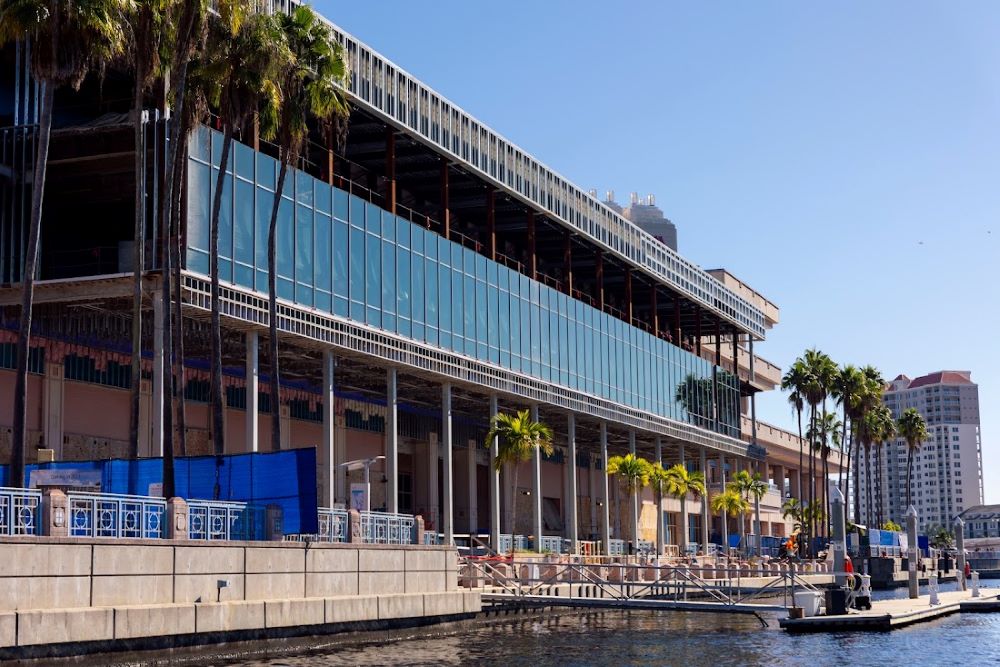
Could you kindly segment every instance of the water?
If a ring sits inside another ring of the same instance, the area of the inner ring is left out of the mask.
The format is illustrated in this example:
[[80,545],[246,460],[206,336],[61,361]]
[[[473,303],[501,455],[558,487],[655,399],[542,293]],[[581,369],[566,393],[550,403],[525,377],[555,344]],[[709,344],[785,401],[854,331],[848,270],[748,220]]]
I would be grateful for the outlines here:
[[[940,620],[885,633],[850,633],[789,635],[778,628],[777,615],[765,615],[770,627],[764,629],[756,617],[698,613],[635,611],[566,612],[551,616],[497,621],[447,635],[418,637],[379,644],[327,647],[305,653],[255,661],[228,663],[264,667],[286,667],[358,665],[529,665],[539,667],[562,665],[612,666],[645,665],[723,666],[728,665],[818,667],[826,665],[873,665],[879,667],[898,665],[1000,665],[1000,614],[956,614]],[[881,597],[906,597],[905,588],[877,594]]]

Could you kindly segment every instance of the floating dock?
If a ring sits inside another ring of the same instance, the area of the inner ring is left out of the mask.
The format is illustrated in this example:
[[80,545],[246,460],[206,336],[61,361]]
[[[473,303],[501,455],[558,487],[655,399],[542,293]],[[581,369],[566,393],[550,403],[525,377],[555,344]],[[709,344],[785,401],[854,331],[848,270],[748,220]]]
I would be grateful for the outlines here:
[[790,632],[888,631],[914,624],[938,619],[955,613],[988,612],[1000,611],[1000,597],[996,589],[980,589],[980,597],[973,598],[970,591],[939,592],[939,604],[931,606],[929,595],[922,595],[916,599],[898,599],[873,601],[871,610],[855,611],[845,615],[823,615],[798,619],[786,618],[779,621],[780,627]]

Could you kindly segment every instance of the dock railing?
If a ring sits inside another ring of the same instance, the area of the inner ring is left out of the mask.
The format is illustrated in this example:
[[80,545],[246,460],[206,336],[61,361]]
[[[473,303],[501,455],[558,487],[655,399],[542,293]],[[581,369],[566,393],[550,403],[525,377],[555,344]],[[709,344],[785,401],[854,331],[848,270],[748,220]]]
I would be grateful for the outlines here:
[[668,600],[676,602],[696,599],[724,606],[763,604],[770,606],[792,607],[797,591],[818,591],[816,584],[809,575],[821,575],[824,583],[833,580],[834,572],[803,573],[793,563],[779,570],[724,564],[668,564],[600,561],[592,562],[563,562],[541,559],[468,558],[461,562],[459,582],[467,587],[482,589],[485,595],[501,598],[529,600],[539,597],[558,599],[563,603],[596,599],[609,600]]
[[164,536],[165,517],[167,504],[165,499],[155,497],[75,491],[66,493],[69,513],[68,532],[69,537],[86,537],[156,539]]

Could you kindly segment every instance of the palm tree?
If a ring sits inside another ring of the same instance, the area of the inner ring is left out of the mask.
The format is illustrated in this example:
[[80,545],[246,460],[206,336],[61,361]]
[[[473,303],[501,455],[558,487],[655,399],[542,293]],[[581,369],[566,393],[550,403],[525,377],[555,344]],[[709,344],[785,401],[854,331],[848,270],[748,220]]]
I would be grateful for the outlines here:
[[[712,512],[723,513],[725,517],[733,516],[738,518],[738,528],[742,540],[742,531],[743,515],[751,508],[749,503],[731,483],[726,489],[714,495],[711,500],[710,505]],[[728,527],[724,519],[722,525],[723,552],[728,552]]]
[[808,370],[801,359],[797,359],[781,379],[781,390],[790,392],[788,399],[796,413],[798,425],[799,447],[798,490],[799,496],[803,496],[802,481],[804,462],[804,446],[802,422],[802,414],[804,407],[803,397],[806,384],[809,380]]
[[39,104],[39,128],[33,167],[31,208],[23,268],[20,322],[16,353],[16,368],[12,441],[11,484],[24,486],[27,440],[26,436],[28,363],[35,279],[37,273],[44,190],[53,113],[53,102],[56,89],[68,85],[77,90],[89,72],[98,69],[123,52],[126,43],[127,17],[132,9],[132,0],[0,0],[0,45],[28,36],[36,47],[31,50],[30,68],[41,89]]
[[662,483],[667,494],[679,500],[681,508],[681,524],[680,537],[678,545],[682,554],[686,552],[688,536],[688,513],[686,500],[689,495],[693,495],[695,499],[706,494],[706,486],[704,474],[700,471],[689,472],[684,464],[678,463],[665,471]]
[[280,166],[270,219],[268,237],[268,259],[270,388],[272,405],[272,449],[280,449],[280,421],[278,417],[280,402],[280,375],[278,351],[276,251],[277,221],[288,167],[297,162],[308,133],[308,118],[315,118],[323,128],[331,128],[336,118],[347,116],[348,109],[343,90],[347,83],[347,70],[342,48],[334,39],[328,27],[308,5],[300,5],[289,13],[277,15],[278,24],[290,51],[291,59],[278,78],[282,104],[277,133],[281,154]]
[[638,513],[637,509],[638,499],[638,491],[649,484],[650,470],[651,466],[649,461],[630,453],[623,456],[615,456],[609,457],[606,468],[607,475],[615,475],[626,492],[630,494],[632,498],[633,510],[632,515],[633,541],[636,553],[638,553]]
[[[809,378],[805,388],[805,399],[810,407],[810,429],[816,432],[818,428],[822,433],[822,438],[825,442],[825,429],[826,401],[838,373],[837,366],[828,355],[816,349],[808,349],[804,354],[803,361],[808,370]],[[809,474],[810,480],[810,488],[809,499],[811,503],[815,499],[815,487],[814,483],[816,468],[815,452],[810,448]]]
[[[881,374],[874,366],[868,365],[860,370],[864,380],[863,388],[857,396],[857,403],[852,414],[852,421],[853,439],[857,440],[858,455],[855,459],[855,479],[854,494],[855,524],[862,521],[860,510],[861,504],[860,465],[861,461],[860,452],[862,445],[865,450],[866,489],[867,507],[872,508],[871,496],[870,451],[872,442],[873,426],[867,415],[882,403],[882,394],[885,383]],[[871,515],[864,519],[871,526]]]
[[861,412],[863,395],[866,387],[865,377],[855,366],[848,364],[841,368],[833,387],[831,394],[837,403],[841,406],[843,417],[842,423],[841,444],[842,452],[846,452],[846,460],[842,460],[838,473],[838,487],[846,498],[850,484],[850,468],[855,441],[856,421]]
[[689,421],[697,426],[704,427],[710,427],[714,410],[714,386],[711,378],[700,378],[693,373],[687,375],[678,385],[675,391],[675,400],[682,405],[689,415]]
[[906,503],[908,508],[912,504],[911,491],[911,474],[913,457],[915,452],[919,451],[922,442],[929,437],[924,419],[915,408],[907,408],[896,423],[898,433],[907,443]]
[[[768,486],[762,479],[761,474],[756,472],[752,474],[746,470],[740,470],[735,475],[733,480],[730,484],[731,488],[737,490],[748,503],[753,497],[753,505],[757,527],[755,534],[757,538],[759,547],[760,541],[759,527],[760,521],[760,501],[767,491]],[[741,531],[743,528],[743,523],[741,519]]]
[[880,404],[873,409],[871,413],[874,423],[873,442],[876,460],[876,478],[875,483],[877,519],[879,525],[883,524],[882,483],[882,448],[885,442],[894,438],[896,434],[896,424],[892,417],[891,412],[887,406]]
[[224,417],[219,266],[219,221],[224,187],[234,133],[237,128],[245,129],[260,108],[261,127],[265,136],[273,136],[277,110],[281,102],[276,80],[282,64],[289,61],[289,53],[272,15],[258,13],[245,18],[241,6],[237,10],[221,13],[209,20],[209,39],[205,57],[200,68],[209,84],[209,102],[218,109],[224,132],[219,168],[216,180],[210,223],[211,329],[211,380],[210,401],[212,408],[212,437],[216,455],[224,454]]
[[141,360],[142,298],[143,272],[145,268],[145,234],[144,219],[145,203],[142,185],[145,179],[144,125],[142,119],[145,95],[155,77],[160,73],[161,51],[166,46],[167,24],[168,15],[165,9],[166,0],[136,0],[132,21],[127,53],[134,74],[133,103],[134,122],[135,176],[134,244],[132,261],[134,274],[133,283],[133,298],[130,403],[129,458],[138,458],[139,452]]
[[[513,493],[517,493],[518,464],[531,460],[537,449],[547,456],[551,456],[553,452],[551,429],[545,424],[531,419],[530,410],[522,410],[513,415],[499,412],[492,417],[484,445],[489,449],[494,441],[498,441],[498,452],[493,462],[494,469],[499,472],[505,465],[511,464],[513,479]],[[512,536],[516,531],[516,501],[512,509]]]
[[[818,452],[822,465],[823,478],[825,482],[829,479],[829,457],[834,449],[841,450],[840,432],[842,428],[842,423],[834,413],[824,413],[820,418],[816,426],[810,429],[807,435],[812,451]],[[821,486],[821,493],[820,502],[827,515],[829,514],[829,505],[827,495],[828,482]],[[819,536],[825,535],[824,527],[819,530]]]

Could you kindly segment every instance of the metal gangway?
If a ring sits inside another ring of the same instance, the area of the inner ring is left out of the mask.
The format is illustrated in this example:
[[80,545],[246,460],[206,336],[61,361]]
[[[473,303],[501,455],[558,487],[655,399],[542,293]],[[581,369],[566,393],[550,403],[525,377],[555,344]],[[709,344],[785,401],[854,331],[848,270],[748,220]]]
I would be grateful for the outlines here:
[[460,574],[463,585],[481,589],[484,603],[501,606],[516,603],[544,606],[564,606],[593,608],[649,609],[749,614],[759,615],[764,612],[784,612],[794,605],[796,591],[819,592],[814,580],[833,580],[833,574],[802,574],[792,563],[776,572],[770,568],[749,568],[745,565],[721,563],[688,564],[613,557],[595,557],[551,560],[495,558],[462,558]]

